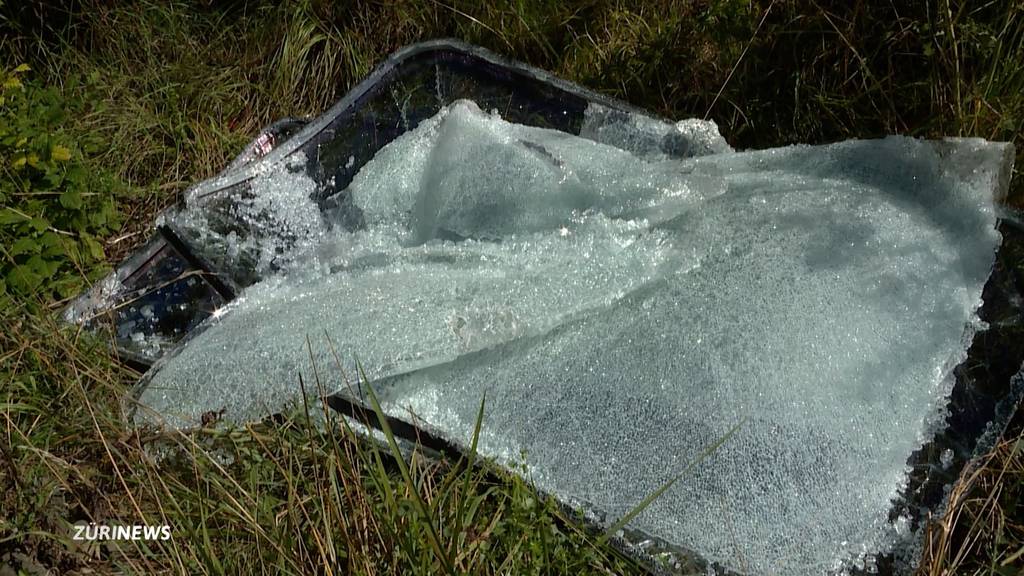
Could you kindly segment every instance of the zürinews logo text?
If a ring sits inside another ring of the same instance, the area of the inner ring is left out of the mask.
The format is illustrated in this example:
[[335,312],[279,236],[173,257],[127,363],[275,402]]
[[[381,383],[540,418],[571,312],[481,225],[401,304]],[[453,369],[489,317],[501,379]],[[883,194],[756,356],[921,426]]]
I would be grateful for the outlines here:
[[171,528],[167,525],[98,525],[94,522],[87,525],[81,524],[72,526],[73,531],[72,536],[73,540],[87,540],[91,541],[102,540],[169,540],[171,536]]

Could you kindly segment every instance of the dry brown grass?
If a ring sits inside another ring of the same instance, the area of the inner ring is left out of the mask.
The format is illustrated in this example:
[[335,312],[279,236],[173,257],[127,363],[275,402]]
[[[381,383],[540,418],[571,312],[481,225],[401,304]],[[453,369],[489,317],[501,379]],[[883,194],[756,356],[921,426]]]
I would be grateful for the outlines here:
[[942,576],[966,574],[1018,575],[1024,570],[1024,518],[1021,508],[1024,503],[1024,435],[1002,440],[994,449],[965,471],[950,493],[948,510],[944,516],[931,524],[926,537],[925,551],[918,574],[922,576]]

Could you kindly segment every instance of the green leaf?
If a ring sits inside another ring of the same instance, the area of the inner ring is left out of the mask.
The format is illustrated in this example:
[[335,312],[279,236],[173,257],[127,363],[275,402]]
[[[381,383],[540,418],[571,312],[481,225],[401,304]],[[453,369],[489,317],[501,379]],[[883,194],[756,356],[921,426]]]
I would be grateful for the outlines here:
[[26,254],[38,254],[42,248],[40,244],[34,237],[26,236],[18,239],[11,245],[9,252],[11,256],[16,256]]
[[82,241],[91,256],[95,260],[101,261],[105,259],[105,254],[102,245],[89,235],[82,235]]
[[63,171],[51,165],[48,165],[42,178],[36,182],[36,189],[42,191],[56,190],[65,178]]
[[53,287],[61,298],[68,298],[77,295],[81,288],[82,282],[78,276],[70,275],[53,283]]
[[44,218],[40,217],[36,217],[29,220],[29,225],[37,232],[42,232],[46,230],[50,227],[50,223]]
[[63,244],[59,235],[52,231],[46,231],[38,238],[41,245],[48,248],[57,247],[61,247]]
[[89,222],[95,227],[100,228],[106,226],[110,221],[112,216],[115,211],[111,203],[105,203],[98,208],[91,211],[89,217]]
[[79,185],[84,185],[90,173],[80,164],[73,164],[66,167],[64,174],[65,181]]
[[82,208],[83,203],[81,195],[77,190],[68,190],[61,194],[59,199],[60,203],[65,209],[78,210]]
[[22,294],[31,294],[37,289],[43,279],[26,265],[16,265],[6,274],[6,283],[14,290]]
[[43,279],[49,279],[56,273],[60,266],[60,262],[45,259],[38,255],[31,257],[26,264],[28,266]]
[[30,220],[25,216],[10,208],[0,209],[0,226],[10,225]]
[[65,255],[64,245],[69,242],[62,241],[59,235],[51,231],[47,231],[40,236],[38,240],[43,249],[41,253],[44,257],[51,258]]

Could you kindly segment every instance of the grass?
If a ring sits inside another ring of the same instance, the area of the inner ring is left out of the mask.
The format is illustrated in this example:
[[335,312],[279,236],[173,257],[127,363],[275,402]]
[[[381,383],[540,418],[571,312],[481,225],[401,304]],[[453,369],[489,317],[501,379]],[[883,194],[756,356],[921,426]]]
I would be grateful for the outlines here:
[[1011,575],[1019,574],[1024,556],[1024,521],[1020,508],[1020,501],[1024,492],[1024,436],[1002,440],[973,470],[967,471],[952,491],[950,511],[932,527],[919,574],[930,576],[941,576],[947,574],[986,574]]
[[[307,2],[180,0],[124,3],[80,0],[67,9],[62,2],[0,3],[0,66],[32,65],[31,81],[78,99],[88,85],[87,105],[63,123],[69,138],[99,138],[106,144],[85,155],[90,167],[111,173],[136,192],[118,199],[124,227],[101,239],[108,260],[115,263],[143,239],[156,211],[174,202],[189,183],[216,174],[259,128],[282,116],[316,115],[345,93],[392,50],[417,40],[454,35],[669,117],[703,116],[716,120],[729,141],[742,148],[900,133],[918,136],[971,135],[1017,143],[1019,167],[1024,166],[1024,10],[1017,1],[827,2],[823,0],[653,0],[639,4],[622,0],[499,0],[485,4],[460,0]],[[51,316],[57,301],[24,299],[0,310],[0,427],[0,565],[67,573],[333,573],[378,574],[456,572],[475,573],[632,573],[638,568],[561,516],[560,510],[517,479],[463,462],[432,463],[414,455],[404,471],[339,425],[322,431],[307,425],[305,411],[231,430],[210,426],[192,434],[161,436],[127,430],[119,420],[119,398],[137,376],[110,357],[102,343],[60,328]],[[956,487],[950,512],[933,526],[921,574],[1011,574],[1024,567],[1021,500],[1023,459],[1019,436],[1008,438]],[[69,541],[68,522],[170,523],[178,531],[171,541],[81,544]],[[1024,208],[1021,178],[1014,173],[1015,207]]]
[[[375,444],[357,441],[353,431],[340,421],[322,428],[310,424],[309,408],[240,428],[210,426],[190,434],[162,434],[125,429],[120,419],[119,396],[135,375],[109,358],[101,342],[81,338],[50,323],[37,324],[5,317],[3,370],[14,377],[4,394],[4,483],[0,543],[6,562],[30,571],[42,566],[60,573],[304,574],[567,573],[635,573],[637,568],[568,521],[553,502],[541,499],[520,479],[463,461],[433,463],[414,453],[407,463],[380,452]],[[168,541],[72,542],[68,522],[170,524],[174,537]]]

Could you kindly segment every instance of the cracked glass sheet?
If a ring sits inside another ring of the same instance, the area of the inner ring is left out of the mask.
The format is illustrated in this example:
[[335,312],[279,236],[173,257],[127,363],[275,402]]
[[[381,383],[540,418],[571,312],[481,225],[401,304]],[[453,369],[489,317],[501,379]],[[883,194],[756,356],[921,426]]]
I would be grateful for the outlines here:
[[979,321],[975,313],[999,243],[993,199],[1005,192],[1012,147],[978,140],[927,142],[898,137],[737,153],[728,150],[682,159],[638,154],[569,134],[508,123],[468,102],[457,102],[385,147],[358,173],[331,211],[314,210],[315,182],[303,180],[301,156],[267,170],[252,188],[271,197],[255,199],[238,214],[255,207],[291,224],[273,251],[276,269],[215,314],[186,346],[157,364],[140,386],[135,421],[177,427],[196,425],[205,411],[224,408],[226,418],[244,422],[278,411],[299,395],[298,373],[315,364],[326,391],[352,395],[341,374],[355,375],[357,361],[391,413],[467,445],[482,396],[488,398],[479,451],[506,463],[525,458],[529,477],[545,492],[619,517],[687,466],[706,448],[739,424],[737,433],[633,521],[631,526],[729,569],[754,574],[822,574],[858,567],[908,539],[908,519],[888,514],[907,481],[908,457],[941,428],[954,366],[963,360]]
[[171,244],[159,233],[111,274],[69,305],[63,313],[64,320],[111,337],[117,343],[119,356],[148,366],[168,350],[172,349],[215,310],[223,306],[226,300],[211,282],[210,275],[196,268]]

